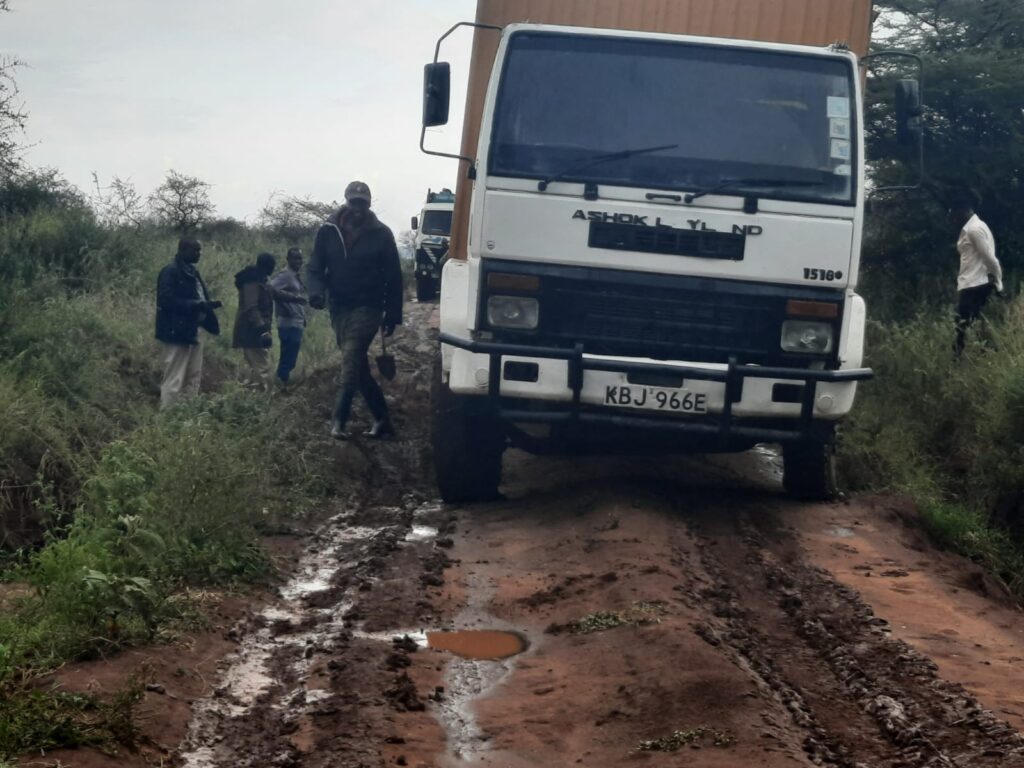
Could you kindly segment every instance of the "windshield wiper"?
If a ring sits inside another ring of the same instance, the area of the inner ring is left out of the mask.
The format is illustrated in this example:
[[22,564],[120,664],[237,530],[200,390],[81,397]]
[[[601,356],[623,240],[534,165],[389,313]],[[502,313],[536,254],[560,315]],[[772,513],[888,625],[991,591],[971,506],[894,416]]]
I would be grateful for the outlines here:
[[538,191],[546,191],[550,183],[560,179],[566,175],[587,169],[594,165],[617,160],[625,159],[637,155],[677,148],[679,144],[659,146],[627,150],[595,156],[590,158],[583,162],[561,171],[538,183]]
[[779,188],[784,187],[811,187],[824,186],[826,182],[805,180],[783,179],[738,178],[740,179],[723,179],[717,185],[684,195],[684,202],[689,204],[702,197],[711,194],[726,192],[733,194],[743,194],[732,190],[736,187]]

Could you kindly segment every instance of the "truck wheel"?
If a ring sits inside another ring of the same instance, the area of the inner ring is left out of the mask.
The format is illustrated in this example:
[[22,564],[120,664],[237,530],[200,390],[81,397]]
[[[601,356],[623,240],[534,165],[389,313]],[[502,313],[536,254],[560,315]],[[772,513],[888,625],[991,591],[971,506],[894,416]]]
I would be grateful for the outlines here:
[[787,493],[794,498],[810,501],[829,501],[835,499],[838,493],[835,458],[835,440],[802,443],[783,445],[783,486]]
[[454,395],[441,377],[441,365],[438,359],[435,369],[431,400],[432,440],[436,477],[442,500],[448,503],[468,503],[500,499],[498,489],[501,478],[502,460],[506,439],[499,425],[487,415],[480,397]]
[[417,300],[422,302],[434,299],[436,295],[435,279],[428,277],[416,276],[416,294]]

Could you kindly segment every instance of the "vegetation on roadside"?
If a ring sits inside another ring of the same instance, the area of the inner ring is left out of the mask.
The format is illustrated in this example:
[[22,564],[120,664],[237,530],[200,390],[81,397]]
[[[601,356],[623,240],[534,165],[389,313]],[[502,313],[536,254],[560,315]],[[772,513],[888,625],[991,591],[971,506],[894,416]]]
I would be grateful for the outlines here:
[[677,730],[668,736],[652,740],[641,741],[636,750],[642,752],[675,752],[686,746],[696,746],[707,740],[714,746],[719,747],[730,746],[736,742],[735,737],[729,732],[702,726],[697,728],[682,730]]
[[588,634],[605,631],[622,626],[646,626],[660,623],[662,618],[668,613],[666,605],[661,602],[638,601],[633,603],[629,608],[619,611],[598,611],[575,620],[571,621],[565,625],[554,625],[548,629],[548,633],[567,631],[573,634]]
[[1020,597],[1024,598],[1024,333],[1024,296],[991,308],[989,320],[979,326],[964,357],[957,361],[952,352],[953,313],[923,312],[908,322],[871,323],[869,337],[870,363],[877,373],[877,380],[861,388],[856,412],[843,431],[839,465],[850,489],[903,492],[917,499],[925,525],[936,540],[985,566]]
[[[840,460],[846,486],[854,490],[896,491],[916,498],[923,522],[936,541],[980,563],[1024,599],[1024,365],[1024,301],[1018,289],[1024,234],[1019,215],[1024,206],[1024,125],[1020,112],[1019,85],[1024,75],[1024,6],[1012,0],[977,3],[939,3],[932,0],[879,0],[884,47],[918,52],[926,61],[925,112],[927,174],[921,191],[878,198],[868,218],[861,288],[869,307],[868,363],[876,372],[876,380],[860,387],[854,414],[843,430]],[[979,197],[978,212],[994,232],[1010,298],[991,301],[962,361],[953,359],[957,224],[945,214],[951,192],[966,185]],[[907,76],[906,69],[881,63],[873,65],[866,124],[874,157],[895,158],[888,100],[894,78]],[[914,183],[914,164],[888,160],[872,164],[875,185]]]
[[39,753],[53,749],[92,746],[114,755],[114,744],[135,747],[138,741],[138,733],[134,718],[134,706],[141,700],[143,689],[137,680],[131,680],[123,690],[107,699],[85,694],[71,693],[54,689],[40,689],[28,686],[6,687],[0,697],[0,768],[14,765],[11,761],[27,753]]
[[166,640],[198,618],[195,592],[266,580],[274,569],[259,536],[291,524],[332,487],[326,436],[307,420],[313,409],[300,379],[318,366],[333,365],[333,344],[326,320],[314,316],[304,347],[299,386],[284,394],[262,393],[234,384],[241,362],[230,348],[230,328],[237,298],[231,276],[264,249],[281,255],[292,242],[309,248],[310,229],[297,242],[231,222],[208,221],[200,236],[206,246],[200,268],[214,297],[226,303],[221,315],[224,336],[205,340],[204,396],[164,412],[157,411],[161,365],[153,331],[156,274],[174,255],[178,234],[157,222],[106,219],[89,199],[52,173],[20,169],[0,182],[0,759],[58,746],[130,744],[130,694],[106,700],[54,690],[43,676],[67,662],[106,656],[137,643]]

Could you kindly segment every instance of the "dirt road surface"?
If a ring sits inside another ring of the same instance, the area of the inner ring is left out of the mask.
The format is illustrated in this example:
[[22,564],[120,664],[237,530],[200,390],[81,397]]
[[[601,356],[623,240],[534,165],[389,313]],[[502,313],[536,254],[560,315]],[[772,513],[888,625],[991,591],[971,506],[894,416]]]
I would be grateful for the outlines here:
[[[389,389],[402,437],[388,444],[352,443],[338,447],[338,468],[352,483],[323,523],[296,548],[290,578],[261,604],[224,607],[221,629],[180,649],[142,650],[158,689],[147,694],[139,715],[149,741],[139,754],[111,758],[89,753],[63,753],[63,766],[172,764],[198,768],[246,766],[588,766],[842,766],[846,768],[1024,767],[1024,617],[974,565],[935,550],[915,526],[913,506],[899,499],[870,498],[829,505],[796,504],[781,495],[776,457],[766,448],[741,457],[555,460],[508,454],[503,502],[452,509],[437,503],[430,481],[427,441],[429,371],[434,348],[430,305],[412,305],[408,327],[396,344],[401,375]],[[461,638],[428,636],[444,629],[509,631],[518,654],[498,659],[465,658],[434,646]],[[76,670],[79,685],[103,680],[103,668]]]

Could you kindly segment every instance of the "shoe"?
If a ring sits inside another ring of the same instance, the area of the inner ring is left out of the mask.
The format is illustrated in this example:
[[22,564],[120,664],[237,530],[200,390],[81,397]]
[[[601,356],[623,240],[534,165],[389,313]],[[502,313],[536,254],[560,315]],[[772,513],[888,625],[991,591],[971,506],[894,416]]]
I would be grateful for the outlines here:
[[352,438],[352,433],[345,430],[344,426],[339,421],[335,420],[332,424],[330,433],[332,438],[341,441],[346,441]]
[[394,436],[395,432],[392,422],[388,417],[384,419],[375,421],[370,429],[364,433],[366,437],[373,439],[383,439],[389,437]]

